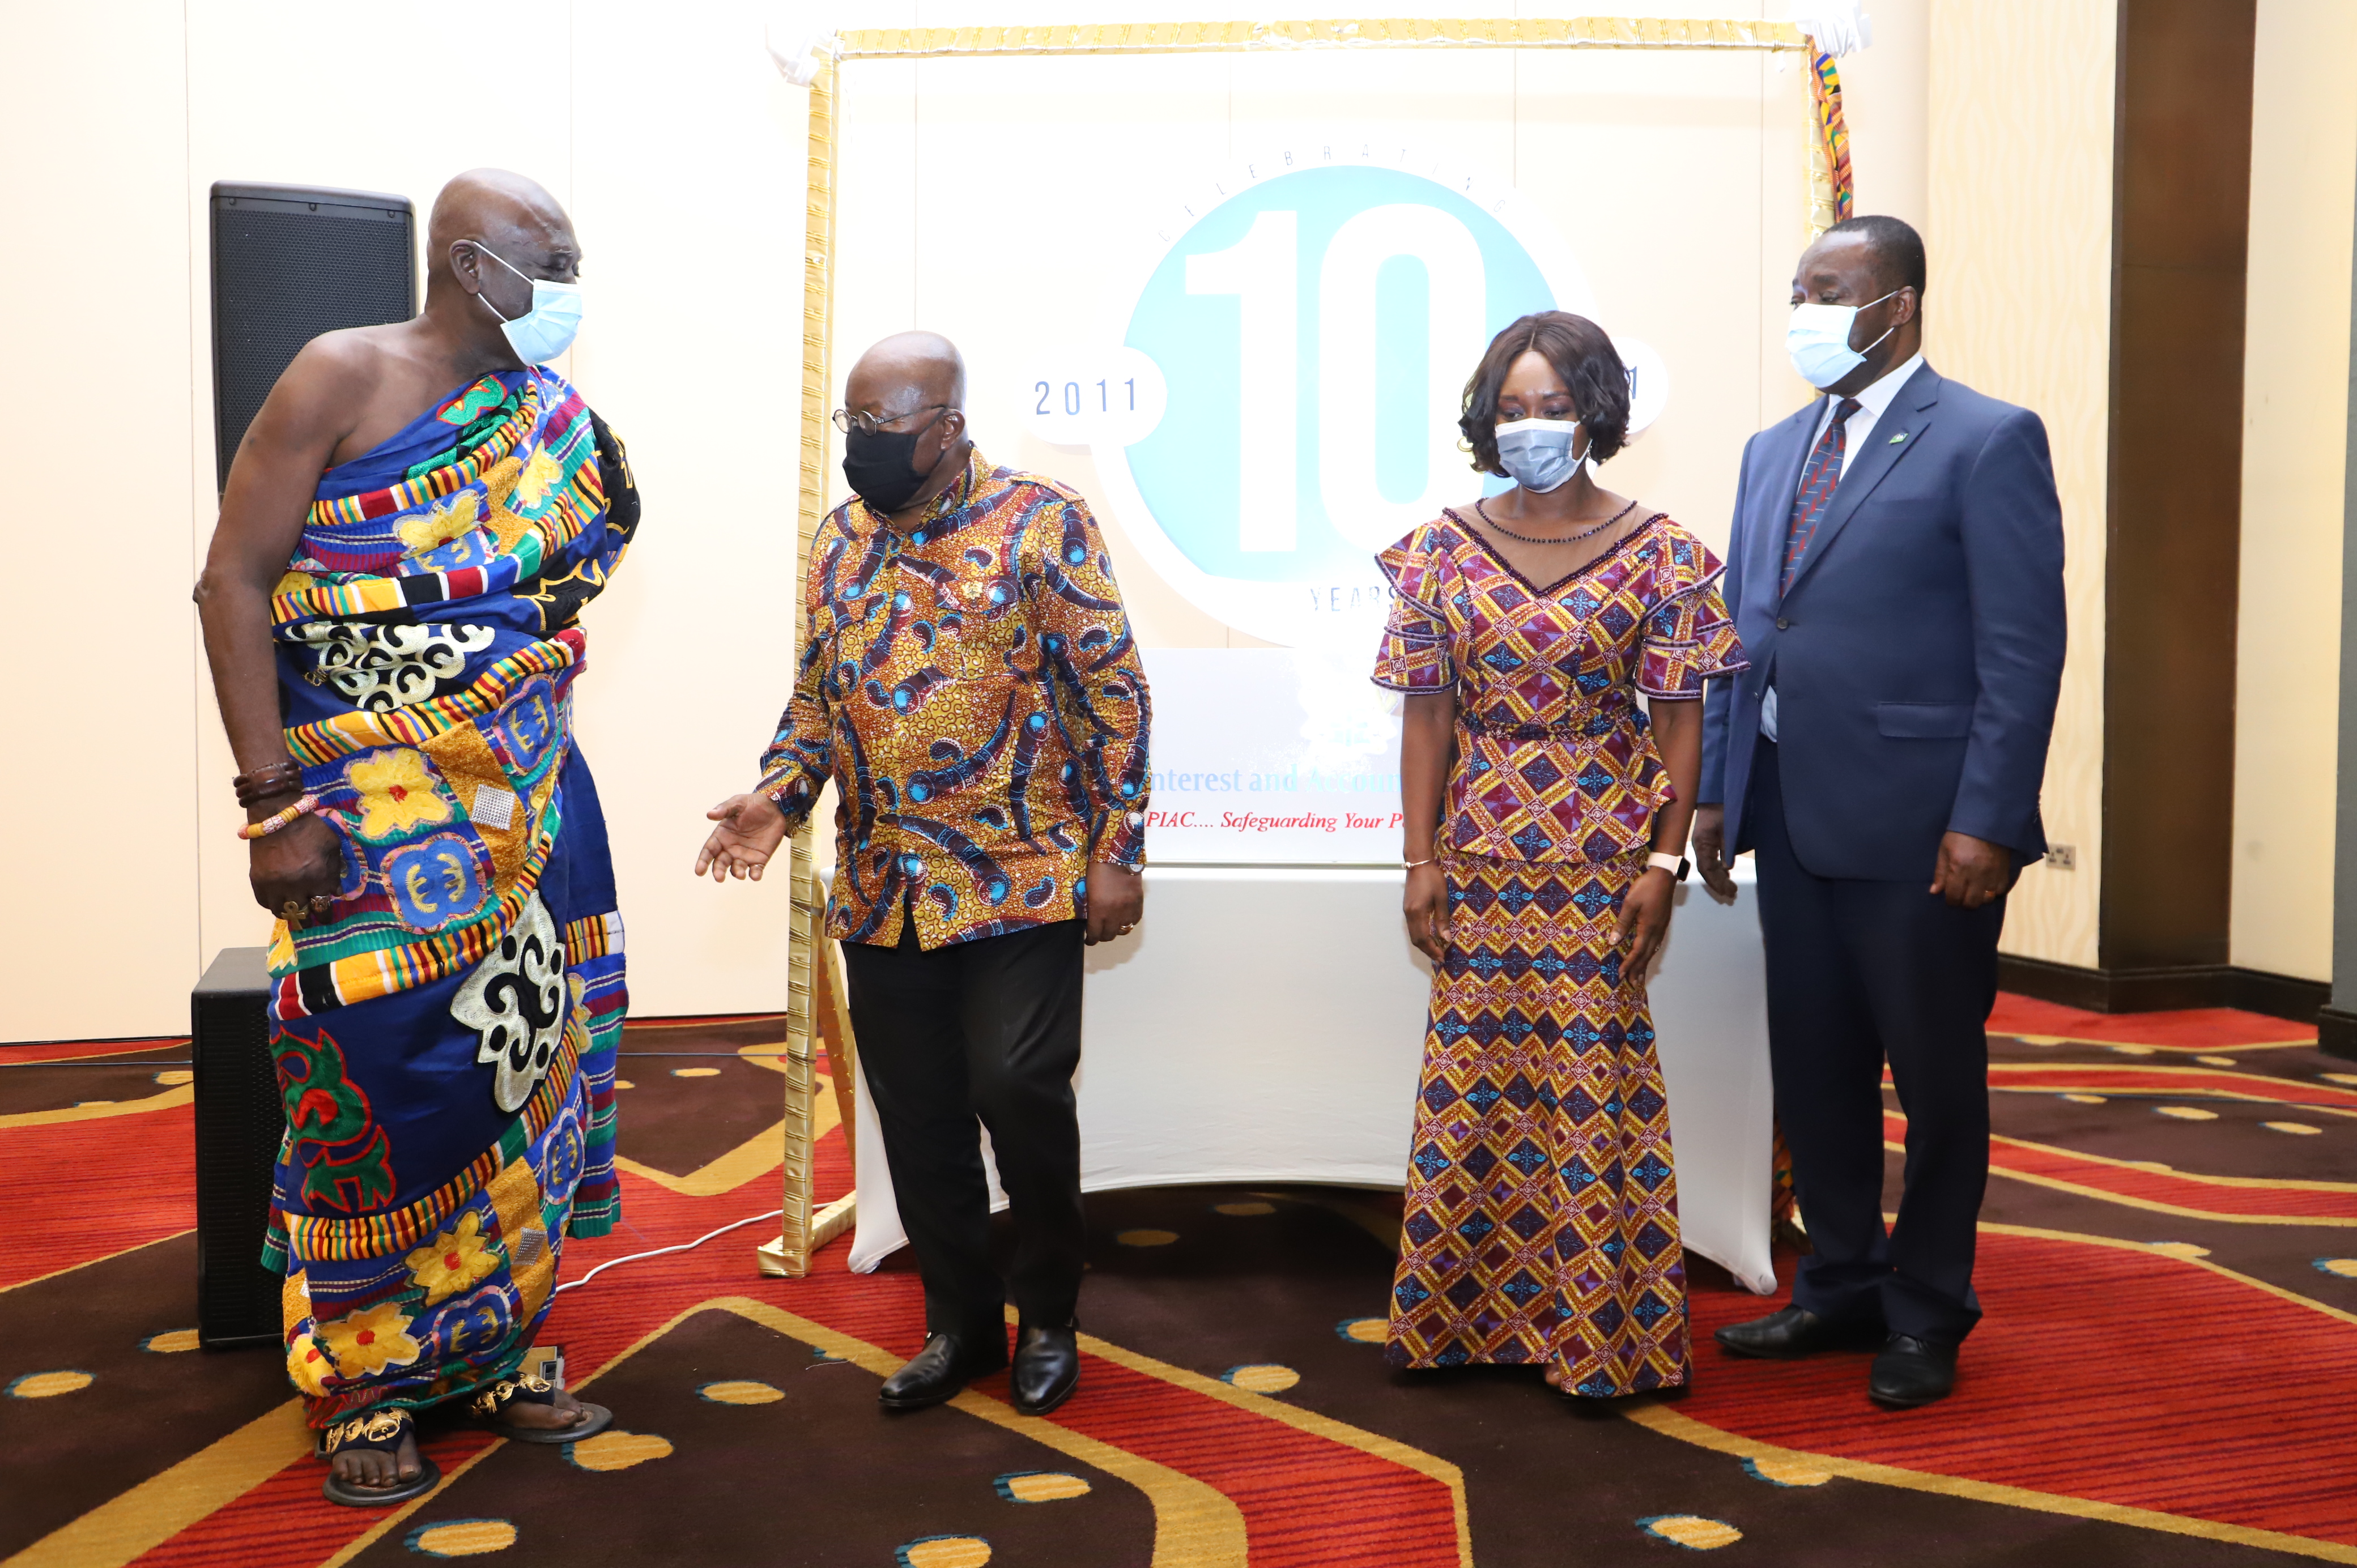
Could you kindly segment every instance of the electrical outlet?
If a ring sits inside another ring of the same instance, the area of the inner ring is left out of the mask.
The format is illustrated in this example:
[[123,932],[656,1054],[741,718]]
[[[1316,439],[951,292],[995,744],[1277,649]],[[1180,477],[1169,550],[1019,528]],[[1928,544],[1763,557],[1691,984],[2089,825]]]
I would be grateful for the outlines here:
[[2075,846],[2065,844],[2050,844],[2044,858],[2045,864],[2055,869],[2066,871],[2075,870]]

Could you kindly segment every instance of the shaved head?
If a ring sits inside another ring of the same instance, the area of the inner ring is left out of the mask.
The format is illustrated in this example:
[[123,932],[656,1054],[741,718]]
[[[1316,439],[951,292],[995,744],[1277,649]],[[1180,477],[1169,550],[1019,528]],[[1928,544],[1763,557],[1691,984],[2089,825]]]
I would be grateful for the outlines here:
[[461,242],[479,242],[528,273],[533,269],[517,252],[547,265],[554,252],[578,253],[570,219],[552,194],[535,181],[509,170],[479,167],[452,178],[438,194],[430,215],[428,237],[429,271],[449,269],[451,246]]
[[[961,410],[965,393],[965,366],[953,342],[936,333],[919,330],[896,334],[880,340],[860,357],[846,381],[846,396],[852,408],[883,416],[936,403]],[[881,400],[873,406],[866,401],[870,396]]]

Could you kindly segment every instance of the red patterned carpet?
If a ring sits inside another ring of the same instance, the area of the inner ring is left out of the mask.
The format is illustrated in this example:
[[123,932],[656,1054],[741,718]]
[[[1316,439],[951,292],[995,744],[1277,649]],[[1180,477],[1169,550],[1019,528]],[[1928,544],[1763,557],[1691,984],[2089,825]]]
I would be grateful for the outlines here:
[[[1395,1195],[1182,1188],[1093,1197],[1084,1390],[1049,1421],[1016,1417],[997,1377],[947,1409],[889,1420],[874,1409],[874,1383],[920,1342],[920,1292],[902,1261],[872,1276],[849,1275],[837,1242],[805,1281],[760,1280],[751,1260],[769,1221],[677,1254],[622,1264],[562,1297],[544,1339],[563,1348],[571,1382],[618,1412],[617,1431],[570,1450],[522,1447],[453,1430],[430,1441],[447,1483],[418,1506],[377,1515],[328,1506],[276,1356],[196,1351],[185,1040],[0,1048],[0,1562],[24,1565],[386,1563],[458,1555],[533,1563],[1019,1564],[1612,1564],[1696,1549],[1758,1564],[2211,1564],[2357,1558],[2357,1067],[2317,1054],[2310,1031],[2231,1011],[2101,1018],[2007,997],[1991,1021],[1996,1136],[1978,1284],[1987,1313],[1952,1401],[1897,1415],[1864,1400],[1862,1355],[1767,1365],[1699,1351],[1695,1389],[1679,1398],[1579,1409],[1509,1369],[1395,1374],[1378,1355]],[[622,1068],[626,1228],[567,1252],[565,1278],[775,1207],[774,1021],[632,1026]],[[1693,1299],[1696,1335],[1764,1306],[1703,1264]],[[839,1130],[823,1142],[822,1194],[848,1181]]]

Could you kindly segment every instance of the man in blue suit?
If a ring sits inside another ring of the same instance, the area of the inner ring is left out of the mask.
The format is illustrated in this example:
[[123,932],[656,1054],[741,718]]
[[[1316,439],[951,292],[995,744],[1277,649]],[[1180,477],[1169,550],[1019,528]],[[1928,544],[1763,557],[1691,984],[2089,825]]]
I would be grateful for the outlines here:
[[[1797,370],[1827,395],[1749,440],[1742,461],[1725,586],[1751,666],[1708,690],[1695,858],[1714,894],[1733,897],[1727,856],[1756,853],[1776,1101],[1813,1252],[1801,1262],[1791,1306],[1716,1335],[1730,1352],[1771,1358],[1878,1344],[1867,1392],[1889,1407],[1920,1406],[1951,1391],[1959,1346],[1981,1316],[1970,1279],[1989,1153],[1985,1022],[1993,1004],[2005,897],[2020,870],[2045,852],[2038,802],[2066,643],[2060,507],[2040,419],[1938,375],[1921,353],[1923,244],[1910,226],[1885,216],[1838,223],[1805,252],[1794,278],[1788,346]],[[1884,1228],[1882,1066],[1887,1059],[1907,1124],[1904,1192],[1894,1228]]]

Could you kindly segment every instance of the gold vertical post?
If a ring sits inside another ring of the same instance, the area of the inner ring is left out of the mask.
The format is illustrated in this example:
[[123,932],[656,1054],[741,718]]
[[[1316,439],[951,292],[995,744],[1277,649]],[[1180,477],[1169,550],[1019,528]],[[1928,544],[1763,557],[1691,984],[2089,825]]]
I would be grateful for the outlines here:
[[827,1011],[823,1022],[827,1046],[830,1070],[847,1152],[852,1155],[856,1183],[857,1053],[848,1009],[847,975],[841,942],[829,940],[822,942],[822,959],[814,959],[814,969],[823,968],[826,983]]
[[[814,1216],[813,1113],[817,1086],[813,975],[823,932],[823,902],[813,858],[811,824],[807,819],[789,841],[787,871],[790,893],[789,1004],[783,1064],[785,1082],[782,1220],[780,1237],[759,1251],[763,1272],[799,1277],[809,1273],[811,1254],[830,1237],[821,1230],[839,1230],[849,1211],[848,1203],[831,1206],[827,1216]],[[799,575],[828,502],[827,472],[835,209],[836,63],[823,63],[810,89],[802,381],[800,478],[793,590],[796,665],[812,632]]]

